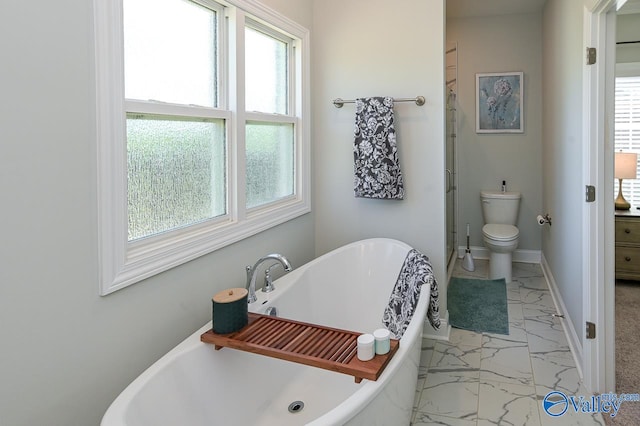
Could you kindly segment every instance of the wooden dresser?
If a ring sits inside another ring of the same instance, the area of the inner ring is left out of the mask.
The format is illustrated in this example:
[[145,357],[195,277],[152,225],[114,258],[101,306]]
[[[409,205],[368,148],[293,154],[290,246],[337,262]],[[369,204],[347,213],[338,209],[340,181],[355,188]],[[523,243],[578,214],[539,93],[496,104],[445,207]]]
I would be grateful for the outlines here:
[[640,211],[633,206],[629,211],[615,210],[615,279],[640,280]]

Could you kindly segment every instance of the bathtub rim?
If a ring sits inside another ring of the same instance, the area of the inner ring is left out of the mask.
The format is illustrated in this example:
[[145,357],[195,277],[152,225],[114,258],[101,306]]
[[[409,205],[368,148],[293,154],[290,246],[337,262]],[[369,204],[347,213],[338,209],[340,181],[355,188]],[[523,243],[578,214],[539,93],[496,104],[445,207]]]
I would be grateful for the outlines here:
[[[354,247],[366,244],[373,244],[377,243],[392,244],[404,249],[408,253],[413,247],[399,240],[390,238],[378,237],[374,237],[351,242],[327,252],[294,269],[291,273],[283,275],[273,282],[277,290],[283,290],[294,284],[296,276],[294,273],[304,273],[300,270],[308,269],[327,258],[349,250]],[[256,289],[257,301],[249,305],[249,312],[263,313],[270,306],[275,304],[277,300],[286,291],[275,291],[266,293]],[[398,267],[397,273],[399,274],[402,263]],[[391,287],[388,291],[390,295],[393,287]]]

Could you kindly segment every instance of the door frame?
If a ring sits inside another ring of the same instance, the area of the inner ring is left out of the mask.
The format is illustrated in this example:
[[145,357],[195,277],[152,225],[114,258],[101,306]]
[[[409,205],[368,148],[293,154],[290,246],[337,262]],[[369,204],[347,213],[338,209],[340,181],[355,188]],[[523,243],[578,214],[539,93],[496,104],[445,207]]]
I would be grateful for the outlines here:
[[594,393],[615,392],[615,297],[614,226],[613,161],[615,64],[615,37],[616,7],[620,0],[598,0],[592,9],[585,8],[584,21],[584,48],[593,47],[597,48],[598,58],[594,65],[583,65],[583,178],[585,185],[594,185],[597,191],[596,202],[584,203],[582,212],[583,230],[583,275],[584,279],[583,314],[585,321],[596,323],[596,337],[588,340],[583,334],[583,377],[586,388]]

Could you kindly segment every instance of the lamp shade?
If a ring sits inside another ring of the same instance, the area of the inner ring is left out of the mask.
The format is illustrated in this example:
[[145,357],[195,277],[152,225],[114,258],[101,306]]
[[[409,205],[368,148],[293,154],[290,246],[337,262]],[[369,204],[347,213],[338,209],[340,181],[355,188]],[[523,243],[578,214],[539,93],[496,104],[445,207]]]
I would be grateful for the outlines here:
[[615,164],[614,177],[620,179],[635,179],[637,176],[637,153],[619,152],[615,152]]

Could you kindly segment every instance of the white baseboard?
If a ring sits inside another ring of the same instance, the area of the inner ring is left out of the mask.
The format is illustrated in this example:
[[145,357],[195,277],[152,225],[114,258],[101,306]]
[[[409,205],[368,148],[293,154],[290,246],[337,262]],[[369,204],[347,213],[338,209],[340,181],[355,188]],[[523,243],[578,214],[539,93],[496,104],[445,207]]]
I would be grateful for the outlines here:
[[[512,255],[512,260],[515,262],[532,263],[541,264],[541,251],[535,250],[516,249]],[[490,252],[486,247],[472,246],[470,248],[472,256],[476,259],[490,259]],[[463,258],[466,248],[462,246],[458,248],[458,258]]]
[[423,338],[427,338],[435,340],[440,340],[449,341],[451,326],[448,321],[449,314],[447,309],[440,318],[441,322],[440,328],[437,330],[433,328],[427,319],[425,319],[423,330]]
[[582,366],[582,362],[583,356],[581,339],[574,326],[574,323],[570,317],[549,266],[543,254],[540,264],[550,289],[551,294],[558,313],[564,315],[563,326],[568,343],[580,378],[583,379]]

